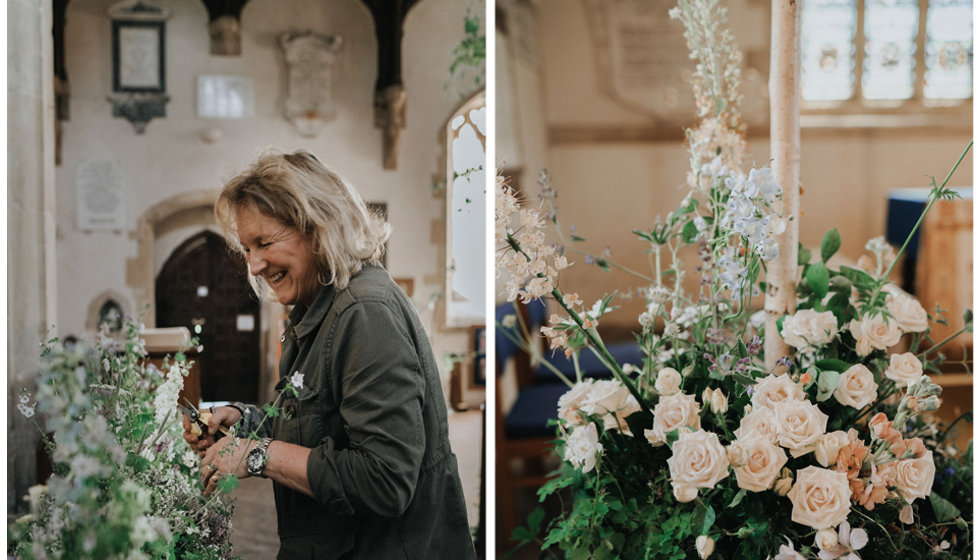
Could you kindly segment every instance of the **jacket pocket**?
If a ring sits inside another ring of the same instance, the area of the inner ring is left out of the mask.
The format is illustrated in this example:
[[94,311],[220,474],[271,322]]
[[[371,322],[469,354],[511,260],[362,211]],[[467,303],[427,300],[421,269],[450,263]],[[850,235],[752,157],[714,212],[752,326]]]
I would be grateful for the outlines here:
[[[319,434],[322,430],[322,419],[319,410],[319,388],[304,387],[298,390],[296,397],[289,390],[284,394],[280,403],[276,434],[276,439],[309,447],[314,446],[319,438]],[[277,386],[277,391],[282,389]]]

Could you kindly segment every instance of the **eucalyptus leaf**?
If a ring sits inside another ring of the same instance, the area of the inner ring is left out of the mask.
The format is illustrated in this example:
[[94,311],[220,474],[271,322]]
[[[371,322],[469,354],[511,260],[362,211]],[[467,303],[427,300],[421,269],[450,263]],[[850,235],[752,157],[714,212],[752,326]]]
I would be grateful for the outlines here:
[[821,245],[821,260],[825,263],[837,252],[841,245],[841,236],[836,228],[827,232],[824,236]]
[[801,244],[798,250],[798,265],[803,266],[809,263],[812,255],[810,250],[803,248]]
[[838,386],[841,374],[835,371],[825,370],[827,371],[821,371],[817,380],[817,388],[818,390],[816,398],[817,402],[823,402],[829,399]]

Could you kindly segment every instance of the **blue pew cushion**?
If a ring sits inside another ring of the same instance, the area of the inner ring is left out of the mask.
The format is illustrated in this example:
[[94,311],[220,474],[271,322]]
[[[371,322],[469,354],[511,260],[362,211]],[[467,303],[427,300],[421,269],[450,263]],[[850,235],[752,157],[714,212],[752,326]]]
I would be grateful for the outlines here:
[[[620,366],[627,362],[640,367],[644,362],[644,355],[636,340],[609,344],[607,348]],[[612,373],[608,369],[590,349],[583,349],[579,355],[579,364],[585,378],[606,379],[612,377]],[[546,353],[545,358],[570,380],[575,381],[575,370],[573,362],[560,351]],[[535,369],[534,383],[552,383],[561,381],[546,365],[540,365]]]
[[554,426],[548,426],[549,420],[557,419],[558,401],[563,394],[570,389],[564,384],[558,384],[534,385],[520,390],[517,399],[505,418],[505,433],[508,438],[516,439],[538,437],[554,437],[556,433]]

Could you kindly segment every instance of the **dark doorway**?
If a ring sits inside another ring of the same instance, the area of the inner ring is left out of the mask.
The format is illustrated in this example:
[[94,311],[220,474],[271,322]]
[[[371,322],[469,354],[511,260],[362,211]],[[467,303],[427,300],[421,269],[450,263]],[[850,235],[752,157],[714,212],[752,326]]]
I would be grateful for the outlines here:
[[195,357],[200,361],[202,401],[226,400],[256,403],[258,394],[260,361],[259,348],[261,323],[259,302],[247,281],[245,261],[230,250],[220,235],[206,231],[187,240],[171,254],[156,280],[156,309],[157,325],[161,327],[186,326],[203,346],[203,352]]

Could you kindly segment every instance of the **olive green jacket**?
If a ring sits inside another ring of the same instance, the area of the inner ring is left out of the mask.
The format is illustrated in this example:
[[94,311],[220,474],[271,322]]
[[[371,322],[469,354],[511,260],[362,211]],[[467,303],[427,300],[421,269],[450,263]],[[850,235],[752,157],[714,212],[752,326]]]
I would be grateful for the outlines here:
[[[309,309],[298,304],[290,314],[283,340],[278,391],[298,372],[304,376],[297,398],[286,392],[280,404],[281,414],[273,419],[268,437],[312,448],[306,469],[314,499],[278,483],[274,484],[281,546],[278,559],[380,559],[465,560],[475,558],[455,457],[449,446],[446,408],[435,359],[415,307],[380,265],[368,264],[354,277],[344,291],[324,286]],[[245,428],[256,425],[262,413],[250,407]]]

